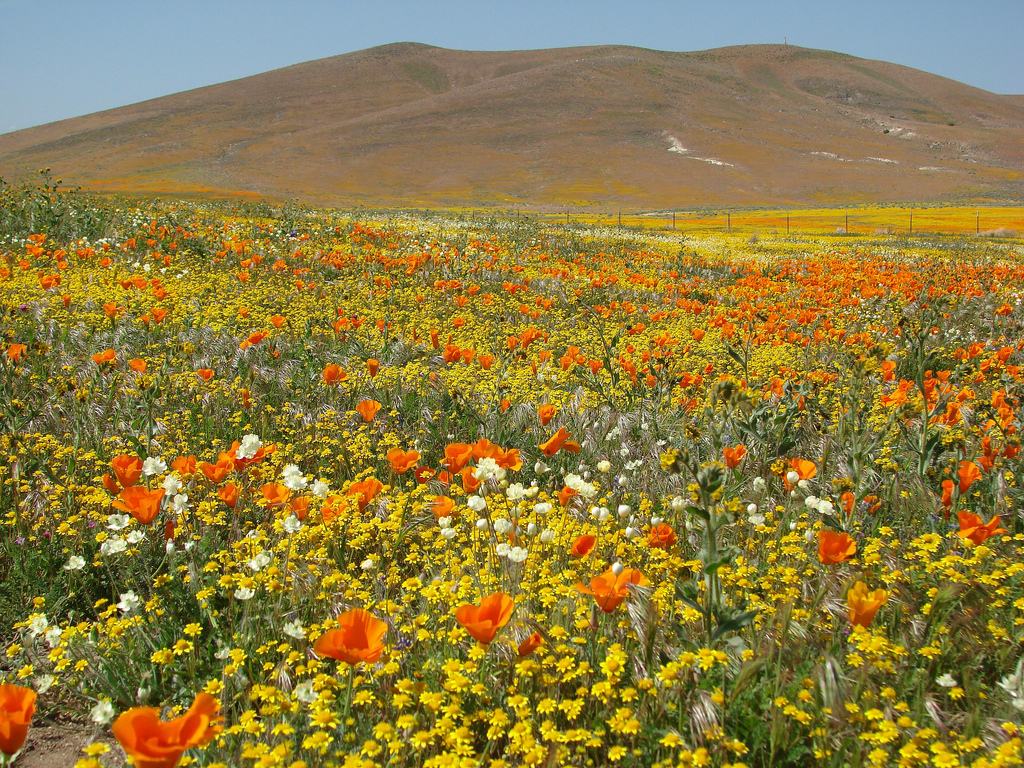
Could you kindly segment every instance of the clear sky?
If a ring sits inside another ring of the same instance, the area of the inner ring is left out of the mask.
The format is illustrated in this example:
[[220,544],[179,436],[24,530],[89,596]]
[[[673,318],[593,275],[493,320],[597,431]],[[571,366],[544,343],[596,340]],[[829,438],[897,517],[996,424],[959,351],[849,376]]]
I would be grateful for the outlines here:
[[783,42],[894,62],[946,76],[993,92],[1024,94],[1024,0],[718,0],[695,2],[688,0],[546,0],[294,0],[288,3],[263,0],[0,0],[0,133],[119,106],[302,62],[393,42],[411,41],[458,49],[505,50],[605,44],[624,44],[670,51],[691,51],[738,44]]

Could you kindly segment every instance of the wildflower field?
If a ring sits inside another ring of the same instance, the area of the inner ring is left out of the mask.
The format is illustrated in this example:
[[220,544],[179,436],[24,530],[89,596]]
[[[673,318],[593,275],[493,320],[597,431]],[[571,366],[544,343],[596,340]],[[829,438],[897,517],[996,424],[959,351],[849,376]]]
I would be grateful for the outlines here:
[[0,679],[0,751],[9,759],[43,722],[77,722],[85,746],[77,767],[134,766],[557,766],[1020,765],[1024,713],[1024,499],[1019,427],[1024,386],[1024,248],[1019,240],[966,237],[684,235],[650,230],[226,203],[102,200],[50,187],[0,190],[0,475]]

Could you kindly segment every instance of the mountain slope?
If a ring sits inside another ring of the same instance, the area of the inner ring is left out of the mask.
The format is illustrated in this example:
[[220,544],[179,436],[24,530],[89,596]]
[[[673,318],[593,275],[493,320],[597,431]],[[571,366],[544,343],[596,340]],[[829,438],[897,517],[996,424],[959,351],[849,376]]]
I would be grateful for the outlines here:
[[997,95],[907,67],[792,46],[745,46],[690,53],[672,53],[616,46],[513,52],[468,52],[404,43],[365,50],[0,136],[0,175],[13,180],[46,165],[67,181],[106,190],[184,193],[193,191],[246,192],[335,204],[598,206],[654,207],[897,201],[1021,200],[1024,196],[1024,98]]

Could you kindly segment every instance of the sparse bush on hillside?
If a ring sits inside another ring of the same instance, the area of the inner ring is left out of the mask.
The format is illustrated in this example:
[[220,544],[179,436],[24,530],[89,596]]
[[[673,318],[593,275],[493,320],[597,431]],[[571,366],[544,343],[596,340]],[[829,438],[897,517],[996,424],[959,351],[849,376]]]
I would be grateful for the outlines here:
[[1011,228],[1001,227],[994,229],[986,230],[979,233],[979,237],[994,238],[1016,238],[1018,234],[1017,230]]

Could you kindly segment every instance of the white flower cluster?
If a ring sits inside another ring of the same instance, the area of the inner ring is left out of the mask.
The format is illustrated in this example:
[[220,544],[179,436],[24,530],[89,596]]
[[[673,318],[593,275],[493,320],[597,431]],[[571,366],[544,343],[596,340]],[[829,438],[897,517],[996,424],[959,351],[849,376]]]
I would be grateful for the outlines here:
[[249,459],[253,458],[263,445],[259,437],[253,434],[246,434],[241,440],[240,445],[235,454],[235,458],[240,459]]

